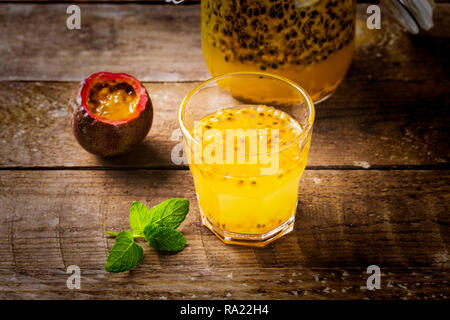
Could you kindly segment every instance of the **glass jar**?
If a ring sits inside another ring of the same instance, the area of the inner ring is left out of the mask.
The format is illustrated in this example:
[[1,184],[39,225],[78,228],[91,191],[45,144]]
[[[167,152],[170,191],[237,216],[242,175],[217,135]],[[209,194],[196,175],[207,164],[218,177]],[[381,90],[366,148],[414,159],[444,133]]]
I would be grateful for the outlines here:
[[229,0],[225,1],[209,0],[201,0],[201,11],[202,44],[205,60],[211,74],[215,76],[231,72],[246,71],[262,71],[282,75],[294,81],[305,89],[316,103],[330,96],[342,81],[348,69],[353,55],[356,8],[355,0]]

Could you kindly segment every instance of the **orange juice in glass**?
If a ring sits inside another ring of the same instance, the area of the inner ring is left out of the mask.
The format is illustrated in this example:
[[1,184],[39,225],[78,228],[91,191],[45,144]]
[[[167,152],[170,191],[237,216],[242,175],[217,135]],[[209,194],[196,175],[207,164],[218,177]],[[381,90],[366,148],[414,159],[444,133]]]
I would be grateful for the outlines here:
[[257,72],[245,72],[228,74],[211,79],[192,90],[184,100],[180,108],[179,119],[184,138],[185,147],[197,194],[202,218],[202,223],[226,243],[262,246],[293,230],[298,194],[298,187],[301,176],[306,165],[311,139],[314,111],[312,100],[303,89],[293,82],[283,77]]

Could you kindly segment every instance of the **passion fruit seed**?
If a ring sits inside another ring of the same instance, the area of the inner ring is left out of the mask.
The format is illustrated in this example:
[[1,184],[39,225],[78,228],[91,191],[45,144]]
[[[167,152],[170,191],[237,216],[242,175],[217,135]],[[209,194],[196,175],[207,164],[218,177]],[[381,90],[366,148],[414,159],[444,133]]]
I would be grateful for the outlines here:
[[228,63],[251,63],[257,65],[263,71],[269,68],[275,69],[286,64],[307,65],[320,62],[327,59],[330,55],[339,50],[352,41],[354,37],[355,13],[354,0],[337,0],[306,1],[311,4],[297,5],[297,1],[279,1],[275,3],[271,0],[227,1],[205,0],[202,4],[203,15],[209,41],[224,54],[224,60]]
[[[227,149],[226,130],[232,128],[242,128],[244,131],[248,129],[258,129],[257,139],[267,139],[267,152],[273,148],[271,144],[273,139],[278,139],[280,143],[297,139],[301,133],[301,129],[296,121],[284,112],[275,109],[261,104],[260,106],[235,109],[224,109],[202,119],[196,128],[212,128],[211,119],[216,119],[214,128],[222,133],[222,141],[225,153]],[[237,180],[232,178],[233,174],[229,172],[219,177],[224,182],[231,181],[238,186],[243,187],[247,182],[249,186],[256,187],[258,184],[255,177],[251,177]],[[292,166],[292,162],[297,162],[295,157],[298,157],[294,149],[294,154],[287,149],[280,161],[281,166],[280,170],[285,173],[286,168]],[[233,142],[233,150],[238,153],[245,150],[240,148],[244,142],[247,145],[250,140],[248,136],[236,136]],[[274,134],[261,129],[261,127],[271,129],[277,128],[279,131]],[[205,141],[212,141],[217,136],[213,136],[203,137]],[[235,121],[232,123],[228,122],[227,118],[232,118],[240,121]],[[194,136],[201,134],[194,127]],[[283,178],[283,173],[279,175],[275,175],[276,178]],[[214,157],[217,153],[213,150],[210,154]],[[260,114],[267,115],[263,117],[255,117]],[[204,166],[202,166],[200,171],[205,171]]]
[[88,91],[88,95],[87,106],[93,114],[111,120],[121,120],[136,112],[137,100],[136,94],[133,88],[130,84],[123,82],[119,82],[108,80],[109,81],[104,80],[94,84]]

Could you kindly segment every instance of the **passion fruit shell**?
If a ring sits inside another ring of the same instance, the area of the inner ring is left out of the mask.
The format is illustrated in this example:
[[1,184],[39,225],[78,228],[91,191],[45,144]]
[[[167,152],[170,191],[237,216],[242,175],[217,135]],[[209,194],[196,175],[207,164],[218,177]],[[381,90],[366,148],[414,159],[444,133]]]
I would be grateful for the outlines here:
[[[72,119],[71,123],[74,136],[82,147],[89,152],[102,157],[110,157],[126,153],[130,151],[143,141],[151,128],[153,117],[153,108],[152,103],[147,91],[137,79],[127,74],[121,73],[117,73],[99,72],[91,75],[81,82],[75,96],[70,102],[69,108],[71,109]],[[134,111],[122,119],[116,119],[112,120],[94,113],[89,106],[90,104],[90,92],[94,85],[98,85],[100,83],[104,86],[122,84],[126,84],[130,86],[136,95],[136,105]]]

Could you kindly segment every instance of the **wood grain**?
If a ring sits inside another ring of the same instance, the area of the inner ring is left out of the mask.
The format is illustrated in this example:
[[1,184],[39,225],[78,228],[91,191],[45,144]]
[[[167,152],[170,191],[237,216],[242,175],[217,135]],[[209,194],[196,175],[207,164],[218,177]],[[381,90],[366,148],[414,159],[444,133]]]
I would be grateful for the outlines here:
[[[346,80],[331,99],[317,106],[312,146],[308,166],[329,166],[363,167],[429,165],[444,166],[450,161],[450,137],[448,108],[450,104],[448,92],[449,82],[411,82],[395,81],[379,82]],[[177,111],[183,98],[197,83],[145,83],[154,104],[155,115],[153,126],[143,145],[131,154],[110,160],[102,160],[84,151],[73,138],[69,125],[67,103],[76,87],[77,83],[23,82],[2,82],[0,88],[0,166],[4,168],[31,167],[121,167],[172,168],[177,166],[171,160],[172,149],[182,141],[178,131]]]
[[[88,75],[101,70],[127,72],[134,75],[143,81],[196,81],[208,79],[210,76],[203,59],[200,37],[200,8],[198,4],[181,6],[167,5],[123,4],[117,5],[81,3],[82,21],[81,30],[67,30],[66,25],[66,4],[0,4],[0,33],[1,37],[0,56],[0,80],[14,80],[79,81]],[[438,4],[435,15],[435,28],[430,32],[417,36],[408,35],[385,14],[382,20],[382,29],[370,31],[366,28],[366,4],[360,4],[358,12],[358,46],[348,79],[405,80],[448,79],[449,70],[447,58],[450,50],[446,31],[449,27],[450,4]]]
[[0,79],[7,80],[62,80],[79,81],[89,74],[100,71],[125,72],[132,74],[142,80],[153,81],[176,81],[208,78],[208,74],[202,56],[200,43],[199,6],[135,5],[81,4],[82,30],[68,30],[66,26],[67,13],[67,4],[6,4],[0,6],[0,31],[4,45],[0,48],[0,54],[3,58],[0,63],[1,74]]
[[[28,4],[9,1],[0,5],[0,193],[0,299],[434,299],[449,299],[450,263],[448,256],[450,239],[449,102],[449,44],[448,39],[450,4],[439,4],[435,13],[435,29],[417,36],[408,35],[383,14],[381,31],[368,31],[365,27],[365,4],[358,5],[357,51],[346,79],[331,99],[317,106],[317,115],[308,167],[301,182],[295,230],[262,250],[224,245],[201,224],[191,175],[185,166],[175,166],[170,159],[172,148],[178,144],[176,113],[182,99],[197,83],[210,77],[203,60],[200,39],[200,13],[198,4],[184,6],[135,4],[82,3],[82,31],[68,31],[65,25],[67,3]],[[142,146],[129,155],[110,160],[101,160],[82,150],[72,137],[68,124],[67,102],[80,79],[99,70],[128,72],[145,81],[155,107],[154,126]],[[118,231],[128,228],[128,210],[132,201],[139,200],[151,206],[174,195],[191,200],[191,211],[181,228],[189,245],[179,254],[159,254],[145,246],[145,259],[132,271],[117,275],[107,274],[103,267],[113,240],[105,237],[104,230]],[[366,268],[373,264],[381,266],[382,290],[370,291],[366,288]],[[66,286],[68,265],[79,265],[82,272],[82,290],[69,290]]]
[[[448,249],[450,238],[450,171],[315,171],[306,171],[301,183],[295,231],[263,249],[224,245],[201,224],[191,176],[187,171],[129,170],[0,171],[0,298],[56,298],[73,299],[82,298],[221,299],[254,299],[258,298],[295,299],[339,298],[358,299],[366,298],[445,299],[450,294]],[[116,275],[106,274],[103,268],[108,251],[114,241],[104,236],[104,230],[118,231],[128,228],[128,209],[132,201],[141,200],[150,206],[172,196],[187,197],[191,202],[190,213],[180,229],[186,236],[188,245],[181,253],[168,255],[156,252],[146,247],[144,260],[132,271]],[[371,292],[365,286],[367,277],[366,268],[373,264],[380,266],[382,273],[382,289]],[[77,264],[82,269],[82,290],[66,289],[66,267]]]

